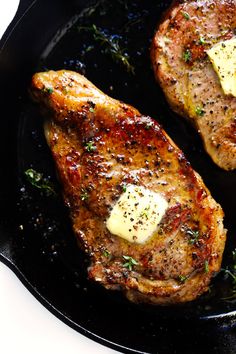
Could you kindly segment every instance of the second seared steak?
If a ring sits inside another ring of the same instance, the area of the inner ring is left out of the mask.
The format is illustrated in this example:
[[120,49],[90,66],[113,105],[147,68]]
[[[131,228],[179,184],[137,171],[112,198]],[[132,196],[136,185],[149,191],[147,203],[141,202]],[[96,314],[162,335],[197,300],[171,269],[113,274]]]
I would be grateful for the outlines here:
[[163,90],[172,109],[179,114],[189,119],[195,126],[202,138],[206,150],[216,164],[226,170],[232,170],[236,168],[236,98],[224,93],[217,75],[206,53],[216,43],[235,37],[236,23],[236,0],[199,0],[185,1],[175,0],[163,19],[154,37],[151,52],[151,56],[155,75]]
[[57,72],[52,71],[35,74],[32,83],[32,95],[48,112],[48,120],[46,124],[46,137],[52,152],[63,188],[65,202],[69,207],[74,231],[80,245],[90,258],[91,262],[88,272],[90,278],[100,283],[108,289],[118,289],[123,291],[131,301],[161,304],[179,303],[192,300],[207,290],[211,278],[220,268],[225,241],[225,232],[222,221],[223,215],[221,207],[214,201],[199,175],[193,170],[183,154],[161,128],[158,123],[149,117],[143,116],[134,108],[111,98],[103,93],[84,77],[74,72],[62,70]]

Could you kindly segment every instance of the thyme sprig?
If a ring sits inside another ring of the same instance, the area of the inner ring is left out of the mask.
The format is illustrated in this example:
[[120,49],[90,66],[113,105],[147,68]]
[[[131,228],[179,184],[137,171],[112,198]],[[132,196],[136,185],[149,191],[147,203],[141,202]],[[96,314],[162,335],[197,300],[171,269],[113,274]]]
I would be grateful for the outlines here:
[[123,255],[123,259],[125,260],[125,263],[122,265],[126,268],[131,271],[133,270],[133,266],[138,265],[138,263],[135,259],[130,256]]
[[221,270],[224,274],[225,279],[230,279],[232,284],[231,293],[229,296],[222,298],[222,300],[236,300],[236,249],[232,251],[232,264],[230,267],[228,266],[224,269],[223,267]]
[[110,35],[106,33],[101,29],[99,28],[94,24],[91,26],[84,26],[78,27],[79,31],[86,31],[90,32],[93,36],[94,40],[100,44],[104,49],[104,53],[110,55],[114,61],[121,64],[126,68],[127,72],[134,74],[134,67],[135,66],[131,65],[129,56],[125,50],[125,49],[121,48],[120,43],[119,44],[120,37],[116,35]]
[[236,276],[231,270],[227,269],[220,269],[224,272],[225,278],[231,278],[232,285],[231,294],[228,296],[221,299],[223,300],[235,300],[236,298]]
[[92,16],[99,8],[100,10],[100,15],[101,15],[106,12],[102,9],[101,11],[101,8],[103,8],[105,2],[106,2],[105,0],[101,0],[99,1],[98,1],[94,4],[87,7],[81,12],[80,17],[84,18],[88,18]]
[[34,187],[41,190],[42,191],[48,196],[52,195],[55,196],[56,194],[53,184],[46,178],[42,175],[44,174],[38,172],[31,168],[32,169],[27,169],[24,173],[28,182]]

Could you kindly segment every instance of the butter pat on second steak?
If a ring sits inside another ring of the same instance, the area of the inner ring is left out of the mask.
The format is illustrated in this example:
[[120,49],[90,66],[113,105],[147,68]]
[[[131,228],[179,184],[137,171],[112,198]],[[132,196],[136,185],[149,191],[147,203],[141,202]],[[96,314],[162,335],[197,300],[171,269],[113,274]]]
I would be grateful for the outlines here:
[[[174,111],[192,122],[201,136],[206,150],[216,164],[226,170],[232,170],[236,168],[236,99],[230,91],[223,90],[227,83],[223,85],[207,53],[212,48],[219,43],[235,38],[236,20],[236,0],[209,0],[181,1],[176,0],[167,12],[158,28],[153,40],[151,51],[151,57],[155,76],[162,88],[170,105]],[[234,55],[236,51],[231,51]]]
[[207,53],[218,76],[223,90],[226,95],[231,95],[236,97],[236,36],[234,38],[220,42],[215,45],[207,51]]

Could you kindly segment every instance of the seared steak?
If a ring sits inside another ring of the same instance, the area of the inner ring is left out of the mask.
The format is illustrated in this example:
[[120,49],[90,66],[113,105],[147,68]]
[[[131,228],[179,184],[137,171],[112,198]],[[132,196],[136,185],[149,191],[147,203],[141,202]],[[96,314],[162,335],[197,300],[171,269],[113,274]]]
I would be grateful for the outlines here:
[[[80,245],[90,258],[91,262],[88,272],[90,278],[100,283],[108,289],[121,289],[129,299],[136,302],[148,302],[158,304],[178,303],[192,300],[207,290],[211,278],[220,268],[226,233],[222,223],[223,213],[220,205],[214,201],[199,175],[193,170],[184,155],[162,129],[157,122],[149,117],[141,115],[135,108],[109,97],[103,93],[84,77],[74,72],[63,70],[35,74],[32,83],[32,96],[48,113],[45,131],[47,140],[52,152],[63,189],[65,202],[69,207],[74,231]],[[117,227],[110,216],[116,213],[115,206],[124,211]],[[134,235],[128,240],[123,237],[126,219],[131,226],[127,233]],[[154,228],[150,235],[144,239],[142,232],[147,232],[150,220]],[[151,202],[145,205],[145,198],[150,198]],[[141,213],[139,209],[142,201],[144,209]],[[111,223],[115,231],[111,231]],[[160,220],[155,219],[156,214]]]
[[161,86],[172,109],[179,114],[189,119],[195,126],[202,138],[206,150],[216,164],[226,170],[236,169],[236,97],[224,94],[220,82],[206,53],[207,50],[217,43],[235,36],[236,24],[236,0],[209,0],[182,1],[176,0],[164,17],[154,37],[151,52],[151,57],[155,75]]

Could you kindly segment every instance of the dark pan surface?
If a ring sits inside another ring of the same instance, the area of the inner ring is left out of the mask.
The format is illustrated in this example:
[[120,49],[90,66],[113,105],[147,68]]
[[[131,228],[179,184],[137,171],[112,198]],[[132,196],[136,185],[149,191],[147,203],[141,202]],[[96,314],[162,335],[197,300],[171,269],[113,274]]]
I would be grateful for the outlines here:
[[[2,167],[0,171],[1,188],[0,193],[1,200],[0,243],[1,257],[21,278],[30,290],[54,313],[67,323],[85,335],[123,352],[164,353],[232,353],[236,352],[235,315],[236,304],[233,299],[224,300],[232,295],[232,281],[221,272],[214,280],[210,293],[189,304],[167,308],[130,304],[120,293],[110,292],[87,280],[86,271],[87,261],[78,249],[70,225],[68,212],[63,205],[52,159],[44,138],[42,127],[43,120],[37,108],[32,103],[29,97],[28,88],[32,74],[39,70],[68,68],[84,74],[96,85],[108,94],[135,106],[143,113],[155,117],[184,152],[196,170],[200,173],[215,199],[220,202],[226,214],[225,225],[229,229],[223,267],[232,267],[232,252],[236,246],[235,242],[236,221],[233,214],[236,207],[234,187],[235,183],[235,172],[225,172],[214,165],[204,151],[200,140],[193,129],[170,111],[152,73],[149,56],[150,41],[160,17],[171,1],[158,2],[154,0],[142,1],[99,1],[80,15],[83,9],[94,3],[86,1],[37,1],[33,2],[29,10],[24,13],[23,9],[29,2],[22,2],[18,19],[5,36],[1,44],[0,61],[2,117]],[[135,74],[130,73],[121,65],[115,62],[94,39],[90,31],[82,29],[93,24],[110,34],[119,36],[119,42],[130,57],[130,62],[135,68]],[[41,172],[55,185],[57,197],[49,197],[31,186],[25,179],[24,173],[29,167]]]

